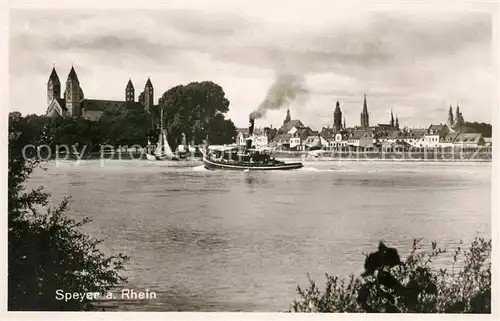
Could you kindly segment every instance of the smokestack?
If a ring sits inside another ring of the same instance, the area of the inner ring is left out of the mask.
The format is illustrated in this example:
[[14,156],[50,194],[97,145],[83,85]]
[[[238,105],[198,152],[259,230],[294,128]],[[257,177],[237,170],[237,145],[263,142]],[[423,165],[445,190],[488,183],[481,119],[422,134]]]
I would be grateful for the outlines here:
[[255,121],[253,117],[251,115],[249,118],[249,136],[246,142],[246,148],[249,149],[251,148],[252,144],[252,139],[251,139],[253,135],[254,129],[254,123]]
[[255,119],[253,119],[250,115],[249,120],[249,136],[252,136],[254,131],[254,125]]

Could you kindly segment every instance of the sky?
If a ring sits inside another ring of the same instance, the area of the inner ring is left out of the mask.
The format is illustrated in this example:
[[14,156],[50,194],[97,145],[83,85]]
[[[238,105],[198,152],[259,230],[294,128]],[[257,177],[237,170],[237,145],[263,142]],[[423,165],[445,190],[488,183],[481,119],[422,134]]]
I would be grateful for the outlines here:
[[338,99],[348,127],[359,125],[364,93],[366,95],[371,124],[389,123],[391,110],[398,116],[401,126],[424,127],[432,123],[445,123],[450,104],[455,109],[458,103],[466,121],[492,122],[493,109],[497,106],[493,55],[492,6],[476,4],[453,4],[431,5],[410,3],[402,5],[392,3],[335,5],[324,2],[256,2],[251,5],[220,2],[204,5],[194,3],[169,5],[154,10],[124,9],[99,10],[13,9],[10,16],[9,72],[10,76],[10,111],[43,114],[47,108],[46,88],[49,75],[54,64],[64,89],[69,70],[73,64],[86,98],[124,100],[126,83],[131,78],[138,97],[149,76],[155,89],[155,102],[171,87],[189,82],[210,80],[222,86],[230,103],[229,116],[239,128],[247,126],[249,114],[258,108],[275,80],[285,74],[295,75],[301,82],[302,93],[282,109],[269,112],[255,123],[257,127],[281,126],[288,106],[292,117],[315,129],[332,125],[335,103]]

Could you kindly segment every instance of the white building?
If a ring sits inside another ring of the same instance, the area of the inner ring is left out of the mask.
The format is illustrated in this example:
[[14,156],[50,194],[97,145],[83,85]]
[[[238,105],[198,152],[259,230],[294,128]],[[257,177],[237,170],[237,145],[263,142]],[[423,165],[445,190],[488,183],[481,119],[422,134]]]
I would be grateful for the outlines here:
[[450,131],[447,125],[439,124],[441,125],[430,125],[425,134],[422,141],[419,143],[420,147],[435,148],[439,148],[444,141],[446,136],[448,135]]

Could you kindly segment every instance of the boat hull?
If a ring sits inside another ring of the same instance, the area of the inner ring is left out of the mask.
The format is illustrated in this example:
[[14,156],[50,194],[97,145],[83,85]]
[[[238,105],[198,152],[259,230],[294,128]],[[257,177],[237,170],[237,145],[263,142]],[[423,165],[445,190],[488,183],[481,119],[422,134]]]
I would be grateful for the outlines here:
[[290,170],[299,169],[303,167],[303,163],[287,163],[270,165],[256,164],[258,165],[240,164],[229,164],[216,162],[206,159],[208,158],[203,158],[204,166],[206,169],[213,170],[221,169],[224,170],[229,170],[252,171],[258,171],[281,170]]
[[176,161],[179,159],[175,157],[173,158],[162,155],[162,156],[147,154],[146,153],[146,158],[151,161],[162,161],[169,160]]

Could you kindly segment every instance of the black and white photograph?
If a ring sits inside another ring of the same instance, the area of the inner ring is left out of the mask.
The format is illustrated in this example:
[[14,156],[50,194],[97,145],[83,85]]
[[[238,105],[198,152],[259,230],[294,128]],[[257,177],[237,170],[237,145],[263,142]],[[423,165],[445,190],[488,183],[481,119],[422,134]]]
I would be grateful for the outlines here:
[[438,1],[434,2],[402,1],[215,1],[123,2],[48,2],[13,1],[7,9],[6,103],[2,143],[6,162],[4,245],[6,313],[10,320],[14,312],[102,312],[172,312],[243,313],[266,312],[282,318],[298,313],[497,314],[494,250],[498,237],[498,205],[496,133],[498,118],[498,4],[493,2]]

